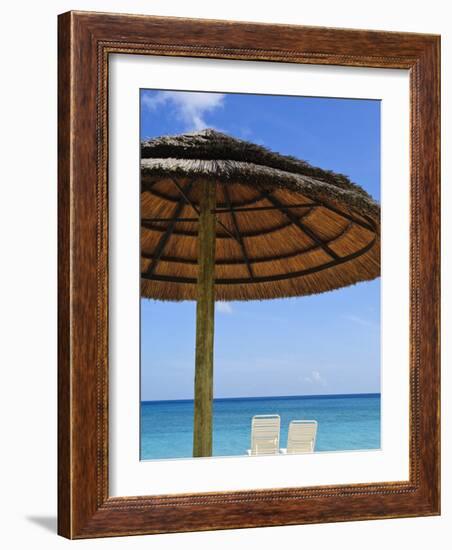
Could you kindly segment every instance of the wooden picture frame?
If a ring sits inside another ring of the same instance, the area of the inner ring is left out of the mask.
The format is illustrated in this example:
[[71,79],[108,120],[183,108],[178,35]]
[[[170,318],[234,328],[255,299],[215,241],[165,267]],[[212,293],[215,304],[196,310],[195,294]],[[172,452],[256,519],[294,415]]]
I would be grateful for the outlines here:
[[[440,514],[440,438],[439,307],[440,201],[439,89],[440,37],[432,35],[231,22],[83,12],[69,12],[59,16],[58,192],[59,196],[58,290],[59,296],[58,343],[58,533],[68,538],[80,538],[251,527],[433,515]],[[410,75],[411,136],[410,229],[410,434],[409,481],[366,484],[141,497],[110,497],[108,489],[108,158],[108,60],[111,53],[197,57],[384,68],[408,68]]]

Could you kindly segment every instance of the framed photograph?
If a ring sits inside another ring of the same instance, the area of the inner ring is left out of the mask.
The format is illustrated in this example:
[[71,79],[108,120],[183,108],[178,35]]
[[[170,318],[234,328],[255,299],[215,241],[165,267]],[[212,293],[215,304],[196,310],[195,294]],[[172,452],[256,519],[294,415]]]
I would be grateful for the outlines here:
[[68,538],[81,538],[433,515],[440,512],[439,367],[439,36],[429,35],[80,12],[59,15],[59,429],[59,533]]

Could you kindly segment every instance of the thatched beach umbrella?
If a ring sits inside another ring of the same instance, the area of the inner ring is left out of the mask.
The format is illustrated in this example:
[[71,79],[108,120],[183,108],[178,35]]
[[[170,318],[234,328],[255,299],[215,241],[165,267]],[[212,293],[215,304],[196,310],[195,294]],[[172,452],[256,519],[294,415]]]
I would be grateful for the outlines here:
[[380,209],[378,204],[361,188],[342,175],[316,168],[296,158],[280,155],[257,145],[211,130],[196,133],[162,137],[141,142],[141,293],[143,297],[162,300],[197,300],[196,362],[195,371],[194,456],[210,456],[212,452],[212,417],[214,306],[215,300],[259,300],[315,294],[376,278],[380,273]]

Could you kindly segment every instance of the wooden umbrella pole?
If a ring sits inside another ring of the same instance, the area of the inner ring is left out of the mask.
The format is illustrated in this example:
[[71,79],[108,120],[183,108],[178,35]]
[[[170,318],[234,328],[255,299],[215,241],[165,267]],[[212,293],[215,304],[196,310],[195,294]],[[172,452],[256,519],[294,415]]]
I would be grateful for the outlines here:
[[213,388],[213,358],[214,336],[214,310],[215,306],[214,291],[215,245],[216,240],[215,231],[215,217],[214,210],[216,206],[216,186],[212,181],[202,180],[201,185],[201,190],[198,235],[198,271],[197,294],[196,331],[195,382],[194,420],[193,457],[212,456],[212,410]]

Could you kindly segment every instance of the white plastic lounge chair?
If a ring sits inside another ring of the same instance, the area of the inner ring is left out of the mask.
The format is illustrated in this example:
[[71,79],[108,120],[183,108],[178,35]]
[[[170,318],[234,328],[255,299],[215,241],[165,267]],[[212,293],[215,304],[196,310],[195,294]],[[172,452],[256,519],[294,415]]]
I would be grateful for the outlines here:
[[318,423],[314,420],[294,420],[290,422],[288,434],[287,449],[281,449],[281,454],[290,454],[309,453],[314,452],[315,448],[317,429]]
[[257,415],[252,418],[251,435],[251,448],[246,453],[251,456],[268,455],[275,455],[279,453],[280,427],[280,415]]

